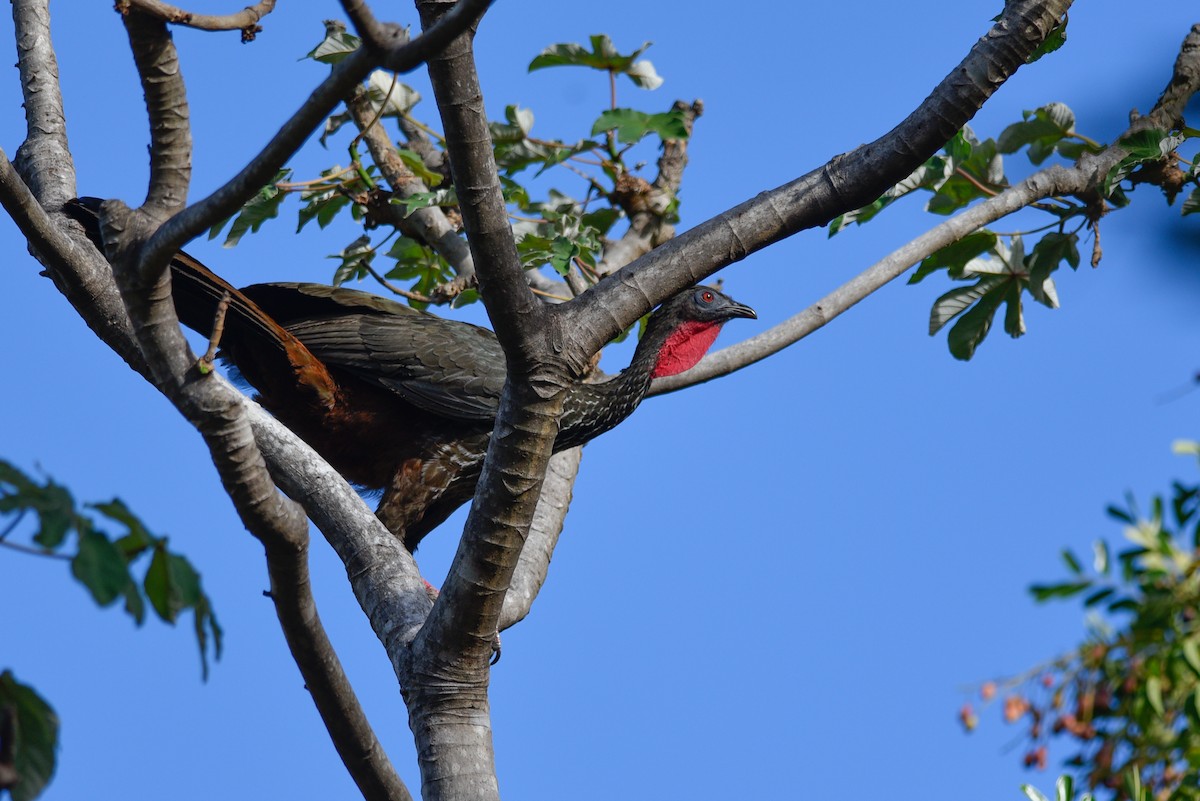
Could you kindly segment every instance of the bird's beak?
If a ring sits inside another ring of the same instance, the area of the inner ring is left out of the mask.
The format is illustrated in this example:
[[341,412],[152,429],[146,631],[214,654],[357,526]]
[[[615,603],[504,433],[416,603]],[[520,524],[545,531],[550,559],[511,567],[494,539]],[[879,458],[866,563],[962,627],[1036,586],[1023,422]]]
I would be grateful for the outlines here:
[[757,314],[753,308],[735,301],[731,301],[730,305],[725,309],[726,313],[729,318],[740,317],[742,318],[757,319]]

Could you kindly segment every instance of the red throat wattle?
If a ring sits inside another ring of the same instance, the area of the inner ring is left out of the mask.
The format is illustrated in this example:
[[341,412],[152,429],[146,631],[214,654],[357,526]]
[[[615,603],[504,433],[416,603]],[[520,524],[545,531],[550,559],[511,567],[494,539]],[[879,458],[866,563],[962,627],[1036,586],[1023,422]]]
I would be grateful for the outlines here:
[[670,334],[659,351],[658,359],[651,377],[658,378],[679,374],[695,365],[704,355],[715,340],[721,327],[719,323],[710,321],[685,321]]

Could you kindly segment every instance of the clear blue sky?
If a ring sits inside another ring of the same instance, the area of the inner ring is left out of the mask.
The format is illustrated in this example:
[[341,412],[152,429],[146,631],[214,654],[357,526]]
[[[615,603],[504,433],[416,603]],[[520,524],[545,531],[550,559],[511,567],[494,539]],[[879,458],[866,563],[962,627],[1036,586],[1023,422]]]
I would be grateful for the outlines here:
[[[1121,534],[1101,513],[1128,489],[1142,498],[1196,472],[1192,463],[1169,452],[1172,439],[1195,437],[1196,394],[1164,406],[1156,401],[1199,367],[1195,226],[1143,188],[1131,208],[1104,220],[1102,267],[1057,276],[1062,310],[1027,309],[1028,336],[1016,343],[997,330],[970,364],[957,363],[926,329],[929,305],[947,284],[893,285],[785,354],[722,381],[647,403],[625,425],[588,446],[569,521],[548,582],[529,620],[507,633],[491,687],[501,792],[513,799],[868,797],[1012,801],[1022,780],[1050,787],[1055,773],[1026,774],[994,707],[969,738],[954,721],[969,684],[1019,671],[1062,652],[1081,637],[1081,614],[1074,606],[1034,607],[1025,586],[1061,574],[1058,550]],[[199,566],[226,632],[226,654],[203,684],[189,627],[134,626],[117,610],[97,611],[62,563],[0,552],[0,663],[42,690],[63,717],[61,765],[48,799],[352,798],[356,795],[314,712],[273,618],[260,549],[236,520],[199,439],[171,407],[94,338],[44,278],[11,223],[0,223],[0,239],[9,258],[0,305],[0,339],[8,390],[0,394],[0,457],[53,475],[87,501],[119,496]],[[789,4],[752,0],[711,13],[689,3],[504,1],[485,19],[477,44],[490,116],[512,102],[534,109],[537,135],[580,138],[608,99],[605,79],[584,70],[525,71],[542,47],[607,31],[623,50],[654,40],[647,56],[667,81],[655,94],[621,86],[621,103],[659,111],[676,98],[705,100],[682,196],[684,228],[890,130],[960,59],[1000,9],[1001,2]],[[193,200],[213,189],[254,153],[325,72],[301,57],[320,37],[331,3],[281,3],[257,41],[177,30],[197,135]],[[1124,127],[1130,106],[1151,107],[1192,20],[1182,2],[1121,16],[1116,4],[1082,2],[1072,14],[1067,47],[1012,79],[974,122],[981,135],[995,135],[1024,110],[1058,99],[1075,108],[1081,131],[1106,140]],[[123,30],[109,3],[58,3],[55,29],[81,193],[140,201],[146,183],[146,124]],[[760,321],[730,324],[720,342],[748,336],[796,312],[930,225],[916,202],[831,240],[809,231],[724,271],[727,291],[758,309]],[[420,790],[405,713],[389,666],[328,547],[315,542],[313,564],[321,612],[381,738],[412,790]],[[189,249],[236,284],[272,279],[326,281],[349,228],[293,236],[294,205],[286,218],[231,251],[203,241]],[[11,157],[24,134],[16,72],[0,83],[0,144]],[[438,582],[454,550],[453,522],[421,546],[421,567]],[[302,177],[347,156],[312,145],[295,163]],[[235,4],[206,2],[195,11],[230,11]],[[616,349],[605,365],[617,370],[629,351]]]

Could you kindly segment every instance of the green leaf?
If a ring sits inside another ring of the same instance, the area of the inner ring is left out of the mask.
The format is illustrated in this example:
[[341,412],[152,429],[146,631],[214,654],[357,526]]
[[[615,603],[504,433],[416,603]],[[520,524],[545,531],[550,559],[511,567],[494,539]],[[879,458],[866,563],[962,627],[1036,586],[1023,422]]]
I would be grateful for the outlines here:
[[315,219],[321,229],[327,227],[341,210],[348,206],[351,201],[344,193],[331,189],[323,192],[306,195],[302,193],[301,199],[309,201],[299,209],[299,219],[297,229],[297,234],[310,222]]
[[1022,336],[1026,331],[1023,314],[1022,295],[1022,284],[1018,281],[1011,281],[1004,297],[1006,305],[1006,312],[1004,326],[1006,333],[1015,338]]
[[145,592],[157,614],[166,622],[174,623],[182,610],[191,609],[194,615],[194,629],[200,650],[203,674],[207,679],[208,667],[207,657],[209,638],[211,634],[215,658],[220,658],[223,632],[212,611],[211,602],[202,590],[200,576],[185,558],[169,552],[163,545],[156,549],[144,581]]
[[358,48],[361,43],[360,39],[346,31],[344,24],[336,21],[325,21],[326,31],[325,38],[312,50],[304,57],[328,64],[336,64]]
[[88,531],[80,535],[78,552],[71,561],[72,574],[89,590],[98,605],[107,606],[123,595],[128,585],[132,583],[125,558],[120,549],[103,534],[96,531]]
[[1083,604],[1084,608],[1089,608],[1104,601],[1110,597],[1116,592],[1115,588],[1108,587],[1091,594],[1084,599]]
[[1069,549],[1065,549],[1061,551],[1061,556],[1068,569],[1074,574],[1078,575],[1083,573],[1083,568],[1077,556]]
[[1040,602],[1057,598],[1068,598],[1078,594],[1090,588],[1094,584],[1089,580],[1074,582],[1069,582],[1051,585],[1032,585],[1029,589],[1035,600]]
[[968,263],[980,255],[993,249],[998,241],[995,233],[984,229],[969,234],[956,242],[940,249],[924,259],[909,280],[908,284],[915,284],[934,271],[947,268],[951,277],[961,277]]
[[549,261],[554,270],[564,277],[569,272],[573,258],[579,255],[580,249],[578,245],[564,236],[557,236],[551,244],[551,253]]
[[935,301],[931,310],[929,329],[930,336],[935,334],[951,320],[968,309],[981,298],[1007,281],[1001,276],[987,275],[971,287],[958,287],[945,293]]
[[1164,716],[1164,708],[1162,694],[1161,678],[1155,676],[1149,676],[1145,683],[1145,692],[1147,700],[1159,717]]
[[1111,517],[1119,521],[1132,525],[1136,522],[1133,516],[1118,507],[1112,505],[1106,506],[1106,514]]
[[619,142],[627,144],[634,144],[650,133],[657,133],[662,140],[681,139],[688,139],[688,133],[682,112],[675,110],[662,113],[652,114],[631,109],[618,108],[604,111],[592,126],[592,136],[615,128]]
[[326,257],[341,260],[341,264],[336,269],[333,278],[333,285],[338,286],[348,281],[364,279],[369,273],[368,267],[372,262],[377,252],[372,246],[369,234],[363,234],[338,253]]
[[428,168],[421,156],[412,150],[398,147],[395,151],[405,165],[413,174],[431,188],[439,186],[444,180],[443,175]]
[[452,188],[440,189],[430,192],[416,193],[407,197],[393,196],[388,202],[404,207],[404,215],[408,216],[418,209],[434,206],[442,206],[449,207],[456,206],[458,202],[455,190]]
[[1182,205],[1181,214],[1184,216],[1200,212],[1200,186],[1196,186],[1189,194]]
[[1195,639],[1186,639],[1182,641],[1181,650],[1184,659],[1189,668],[1200,678],[1200,646]]
[[972,358],[976,349],[986,336],[991,326],[995,312],[1003,298],[1002,294],[994,292],[985,296],[970,310],[961,317],[950,330],[947,341],[950,352],[957,359],[966,361]]
[[558,66],[580,66],[627,75],[639,87],[647,89],[657,89],[663,82],[650,62],[635,60],[652,44],[648,41],[631,54],[620,54],[607,35],[596,35],[590,37],[591,51],[579,44],[571,43],[556,44],[547,48],[534,58],[528,67],[529,71]]
[[116,545],[121,552],[126,561],[130,561],[148,548],[152,547],[156,539],[149,531],[142,521],[117,497],[106,503],[88,504],[88,507],[96,510],[109,519],[119,523],[125,527],[128,533],[116,541]]
[[61,545],[70,529],[80,524],[75,511],[75,503],[69,491],[51,480],[47,479],[46,484],[38,488],[27,498],[28,504],[38,515],[40,523],[39,529],[32,539],[45,549],[54,549]]
[[1181,134],[1174,135],[1162,129],[1150,128],[1140,130],[1121,138],[1117,144],[1127,152],[1125,156],[1109,171],[1105,178],[1102,191],[1107,198],[1117,191],[1119,182],[1131,173],[1135,167],[1147,162],[1156,162],[1165,158],[1188,137]]
[[1055,801],[1073,801],[1074,795],[1073,779],[1068,775],[1064,775],[1059,777],[1056,783],[1056,794]]
[[1003,131],[996,142],[1000,153],[1012,153],[1024,147],[1029,146],[1028,156],[1033,164],[1040,164],[1058,148],[1069,137],[1074,137],[1075,116],[1072,110],[1063,103],[1052,103],[1032,111],[1023,111],[1024,121],[1010,125]]
[[39,527],[33,538],[36,543],[47,550],[57,549],[64,541],[71,528],[87,524],[77,516],[74,499],[66,488],[47,478],[44,484],[39,484],[9,462],[0,461],[0,514],[32,511],[39,517]]
[[1194,730],[1200,729],[1200,686],[1197,686],[1187,697],[1184,704],[1184,710],[1188,720],[1189,726]]
[[52,707],[32,688],[17,681],[11,671],[5,670],[0,676],[0,715],[6,709],[15,715],[14,738],[12,757],[18,783],[9,789],[12,801],[31,801],[42,793],[55,772],[58,742],[59,720]]
[[1021,784],[1021,789],[1030,801],[1050,801],[1047,797],[1037,789],[1027,784]]
[[1027,65],[1035,62],[1044,56],[1059,49],[1065,44],[1066,40],[1067,19],[1065,16],[1049,33],[1043,41],[1026,60]]
[[368,76],[367,91],[374,115],[386,117],[398,117],[410,111],[423,98],[418,91],[399,81],[396,73],[383,70],[375,70]]
[[[233,248],[247,232],[257,232],[265,221],[278,216],[279,208],[286,194],[276,185],[287,180],[292,174],[290,167],[278,171],[273,180],[246,203],[235,217],[223,244],[227,248]],[[214,224],[209,232],[209,239],[215,239],[227,223],[227,219]]]
[[1096,573],[1103,575],[1108,575],[1110,562],[1107,543],[1102,540],[1098,540],[1093,545],[1093,568]]

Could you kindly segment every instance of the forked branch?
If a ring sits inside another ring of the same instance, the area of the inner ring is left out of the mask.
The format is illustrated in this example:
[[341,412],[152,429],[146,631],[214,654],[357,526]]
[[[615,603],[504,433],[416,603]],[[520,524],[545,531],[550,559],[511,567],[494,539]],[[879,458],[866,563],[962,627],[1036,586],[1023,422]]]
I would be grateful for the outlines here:
[[[820,328],[933,253],[1010,214],[1052,196],[1077,195],[1096,196],[1110,171],[1127,153],[1118,143],[1083,159],[1074,167],[1053,166],[1038,172],[1019,183],[944,222],[900,248],[792,318],[752,338],[706,356],[692,371],[654,381],[650,395],[667,393],[718,378],[773,355]],[[1184,38],[1169,83],[1148,116],[1136,120],[1117,140],[1151,126],[1167,130],[1180,126],[1185,104],[1200,91],[1200,23]]]

